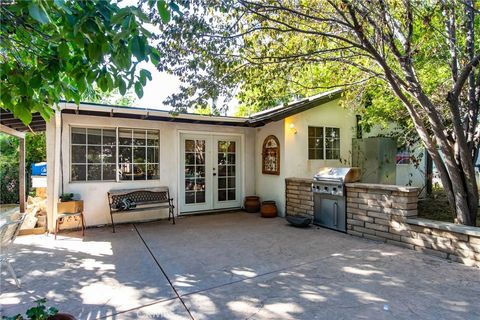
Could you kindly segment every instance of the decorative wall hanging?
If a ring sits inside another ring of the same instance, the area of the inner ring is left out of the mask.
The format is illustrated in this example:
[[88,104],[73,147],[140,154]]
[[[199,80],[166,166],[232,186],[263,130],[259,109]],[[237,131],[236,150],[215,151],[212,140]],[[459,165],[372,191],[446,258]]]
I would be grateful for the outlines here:
[[278,139],[274,135],[270,135],[264,140],[262,152],[262,173],[265,174],[280,175],[280,147]]

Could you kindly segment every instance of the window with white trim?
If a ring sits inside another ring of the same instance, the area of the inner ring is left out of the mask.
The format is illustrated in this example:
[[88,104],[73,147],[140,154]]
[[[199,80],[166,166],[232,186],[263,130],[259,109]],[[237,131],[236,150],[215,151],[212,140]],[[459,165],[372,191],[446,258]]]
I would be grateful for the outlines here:
[[[118,167],[119,180],[144,180],[159,179],[159,131],[154,130],[136,129],[118,129],[119,137],[117,137],[117,129],[113,128],[87,128],[71,127],[71,181],[117,181],[117,169]],[[118,161],[117,160],[117,150],[119,150]]]
[[340,159],[340,129],[331,127],[318,127],[308,126],[308,160],[315,160],[319,159],[336,160]]
[[159,179],[159,135],[158,131],[121,128],[119,130],[119,180],[146,180]]

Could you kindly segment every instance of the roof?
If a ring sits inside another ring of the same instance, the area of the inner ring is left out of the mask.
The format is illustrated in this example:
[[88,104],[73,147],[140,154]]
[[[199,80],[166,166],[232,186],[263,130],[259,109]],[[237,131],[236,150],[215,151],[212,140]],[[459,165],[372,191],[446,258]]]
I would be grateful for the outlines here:
[[17,131],[24,132],[30,131],[37,132],[46,131],[46,123],[42,116],[38,112],[32,114],[32,119],[31,123],[27,126],[24,125],[22,121],[15,117],[12,112],[0,108],[0,124],[1,124]]
[[[216,116],[212,115],[203,115],[192,113],[172,113],[171,111],[148,108],[143,108],[83,102],[79,105],[69,102],[60,102],[60,108],[63,114],[76,114],[93,116],[161,121],[231,126],[254,127],[259,127],[271,122],[281,120],[292,115],[300,113],[328,102],[336,99],[340,97],[342,90],[337,89],[306,98],[253,114],[249,117]],[[11,112],[0,109],[0,123],[18,131],[46,131],[46,123],[39,113],[34,113],[32,122],[29,126],[25,126],[20,120],[15,118]]]

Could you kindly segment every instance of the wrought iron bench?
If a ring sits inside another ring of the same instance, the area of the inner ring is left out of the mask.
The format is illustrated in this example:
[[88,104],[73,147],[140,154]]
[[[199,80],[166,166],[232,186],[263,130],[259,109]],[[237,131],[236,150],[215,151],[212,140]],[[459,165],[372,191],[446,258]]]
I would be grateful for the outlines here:
[[[154,209],[169,208],[169,215],[168,220],[172,219],[175,225],[173,198],[170,198],[168,187],[156,187],[154,188],[131,189],[117,190],[111,190],[108,194],[108,198],[113,231],[115,234],[115,227],[113,217],[114,214],[135,212],[142,211],[150,211]],[[133,205],[130,208],[127,204]]]

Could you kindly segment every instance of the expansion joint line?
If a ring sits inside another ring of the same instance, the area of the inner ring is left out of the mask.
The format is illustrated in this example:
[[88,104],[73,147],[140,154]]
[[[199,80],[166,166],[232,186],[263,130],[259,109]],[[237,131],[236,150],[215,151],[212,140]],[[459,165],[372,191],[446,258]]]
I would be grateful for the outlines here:
[[138,235],[148,251],[155,262],[167,280],[169,284],[173,290],[175,294],[182,304],[192,320],[196,320],[195,319],[186,305],[184,301],[174,286],[172,282],[163,268],[149,247],[137,228],[135,224],[132,225],[135,229]]

